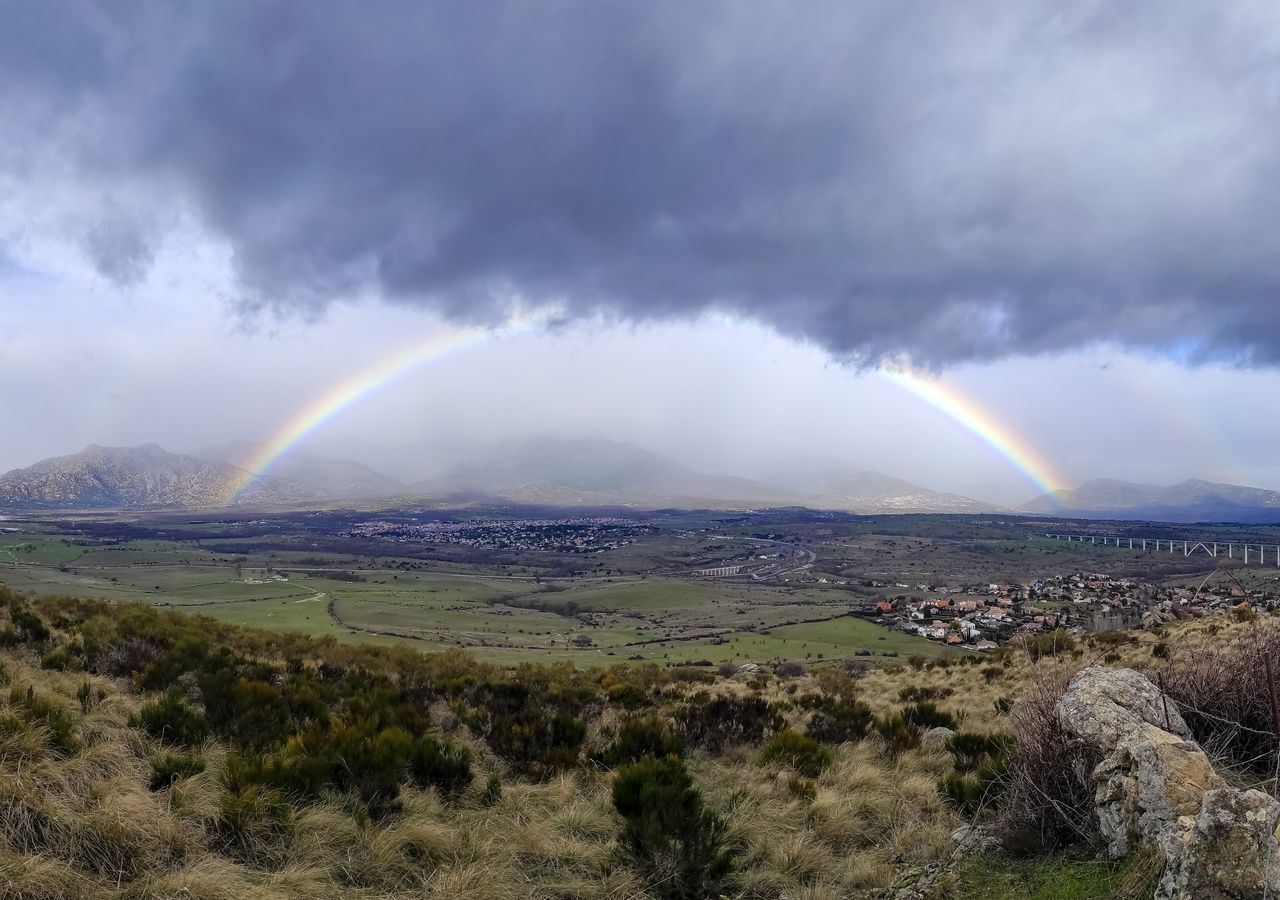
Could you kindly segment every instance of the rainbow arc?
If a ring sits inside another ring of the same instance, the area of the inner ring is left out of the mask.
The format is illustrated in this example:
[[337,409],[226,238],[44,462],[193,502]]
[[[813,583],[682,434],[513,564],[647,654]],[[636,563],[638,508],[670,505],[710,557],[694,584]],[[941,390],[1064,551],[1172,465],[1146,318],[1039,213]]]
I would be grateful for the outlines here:
[[[244,464],[242,473],[229,485],[223,501],[228,505],[235,503],[250,485],[290,450],[349,407],[417,367],[496,338],[527,332],[551,320],[547,312],[518,316],[501,327],[450,327],[405,347],[336,384],[290,417]],[[879,373],[893,384],[931,406],[980,439],[1047,495],[1064,488],[1066,483],[1030,443],[973,398],[939,380],[926,377],[902,368],[883,368]]]

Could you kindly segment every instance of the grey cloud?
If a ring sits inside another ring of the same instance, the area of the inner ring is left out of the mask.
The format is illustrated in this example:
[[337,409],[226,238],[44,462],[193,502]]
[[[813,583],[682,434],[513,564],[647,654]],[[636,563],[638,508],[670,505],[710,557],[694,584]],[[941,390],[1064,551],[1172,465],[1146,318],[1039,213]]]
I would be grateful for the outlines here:
[[154,239],[141,224],[116,211],[111,217],[103,219],[89,229],[84,238],[85,249],[98,271],[105,277],[119,285],[128,286],[141,282],[154,260]]
[[[1280,118],[1280,10],[1272,3],[1166,4],[871,2],[528,2],[152,4],[6,3],[0,43],[0,113],[16,127],[0,141],[0,164],[37,170],[51,157],[89,184],[119,180],[150,187],[154,204],[187,207],[211,234],[229,245],[248,304],[313,312],[336,297],[369,291],[469,320],[500,321],[515,297],[643,321],[728,309],[862,363],[902,353],[931,364],[1053,351],[1107,341],[1197,359],[1268,365],[1280,361]],[[135,244],[115,251],[109,238],[93,255],[131,278],[148,257]]]

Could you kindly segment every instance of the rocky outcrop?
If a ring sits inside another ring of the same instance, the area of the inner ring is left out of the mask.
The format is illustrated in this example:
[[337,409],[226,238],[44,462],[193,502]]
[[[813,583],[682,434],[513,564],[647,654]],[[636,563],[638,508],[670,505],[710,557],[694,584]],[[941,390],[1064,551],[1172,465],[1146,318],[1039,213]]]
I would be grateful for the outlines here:
[[1165,858],[1165,870],[1156,900],[1202,900],[1280,896],[1280,862],[1275,831],[1280,818],[1280,802],[1257,790],[1233,790],[1215,771],[1209,758],[1193,740],[1176,704],[1137,671],[1090,667],[1077,674],[1055,706],[1055,715],[1066,734],[1106,754],[1093,773],[1097,818],[1111,854],[1118,857],[1140,848],[1156,848]]

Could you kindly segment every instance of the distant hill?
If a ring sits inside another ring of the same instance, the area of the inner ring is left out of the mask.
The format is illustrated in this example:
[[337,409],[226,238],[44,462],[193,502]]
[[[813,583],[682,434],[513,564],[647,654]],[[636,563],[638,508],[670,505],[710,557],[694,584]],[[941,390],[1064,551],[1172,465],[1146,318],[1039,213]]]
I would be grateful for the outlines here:
[[808,501],[806,505],[868,514],[915,513],[946,513],[956,514],[996,512],[999,508],[991,504],[957,494],[936,491],[878,472],[865,470],[829,473],[816,483],[817,489]]
[[[171,453],[152,443],[134,447],[104,447],[93,444],[76,454],[48,459],[25,468],[17,469],[0,476],[0,505],[27,508],[130,508],[163,507],[189,508],[218,506],[224,502],[229,488],[243,473],[234,466]],[[275,478],[266,478],[251,486],[241,498],[242,502],[286,503],[314,499],[306,489]]]
[[[402,483],[380,473],[360,462],[348,459],[322,459],[294,454],[290,454],[273,463],[268,470],[270,477],[297,487],[317,499],[367,499],[393,495],[402,487]],[[249,442],[237,442],[217,447],[195,451],[190,455],[210,462],[246,468],[260,446]]]
[[1063,490],[1043,495],[1022,507],[1022,511],[1087,518],[1142,519],[1166,521],[1227,521],[1255,523],[1280,521],[1280,492],[1251,487],[1190,479],[1171,486],[1152,485],[1109,479],[1090,480],[1076,490]]
[[679,507],[734,508],[780,506],[803,506],[872,514],[903,512],[977,513],[994,511],[997,507],[959,495],[940,493],[880,473],[863,471],[837,472],[794,488],[733,476],[702,473],[642,446],[597,439],[537,438],[485,448],[466,463],[454,467],[436,477],[410,486],[405,492],[422,497],[454,497],[467,494],[488,496],[508,501],[554,505],[630,505],[642,507]]
[[749,479],[701,473],[653,451],[634,444],[598,439],[538,438],[497,444],[477,451],[471,459],[432,478],[406,487],[405,494],[430,498],[477,494],[513,502],[555,505],[630,505],[649,508],[676,506],[761,506],[800,505],[804,498],[795,492]]

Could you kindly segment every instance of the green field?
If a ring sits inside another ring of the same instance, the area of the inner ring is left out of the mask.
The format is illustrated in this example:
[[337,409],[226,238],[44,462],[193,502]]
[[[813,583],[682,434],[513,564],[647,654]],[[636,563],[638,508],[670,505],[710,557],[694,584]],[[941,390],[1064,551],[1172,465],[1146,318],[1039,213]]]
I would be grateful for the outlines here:
[[[143,602],[275,630],[296,630],[346,641],[391,642],[428,650],[462,647],[482,658],[508,662],[569,659],[580,663],[804,660],[814,662],[856,657],[882,662],[903,655],[948,652],[937,644],[860,619],[876,597],[924,598],[940,582],[961,596],[982,596],[989,582],[1018,582],[1070,572],[1111,572],[1159,583],[1197,585],[1223,561],[1135,552],[1106,546],[1045,540],[1041,522],[984,517],[856,517],[843,521],[799,512],[793,517],[668,512],[635,529],[632,542],[597,552],[573,553],[533,546],[478,547],[369,537],[352,526],[373,513],[325,511],[204,522],[176,513],[114,518],[107,514],[85,520],[9,519],[0,535],[0,581],[20,591]],[[762,579],[698,577],[695,571],[720,565],[759,565],[765,547],[779,562],[775,573]],[[1218,578],[1271,589],[1277,584],[1275,569],[1245,569],[1235,560]],[[1225,526],[1212,527],[1226,539],[1236,533]]]
[[132,540],[89,542],[36,531],[8,532],[0,542],[0,581],[18,590],[151,603],[248,626],[334,637],[338,640],[402,644],[428,650],[462,647],[482,658],[503,662],[565,660],[594,665],[639,660],[675,663],[699,661],[830,660],[861,653],[884,659],[900,653],[938,653],[938,646],[849,616],[852,596],[806,584],[784,585],[636,573],[646,565],[657,574],[694,560],[702,564],[750,551],[751,543],[721,538],[709,543],[666,534],[622,548],[590,574],[565,578],[526,577],[518,573],[539,571],[538,565],[489,567],[452,561],[422,561],[287,549],[263,540],[234,543],[201,537],[199,529],[186,528],[180,540]]

